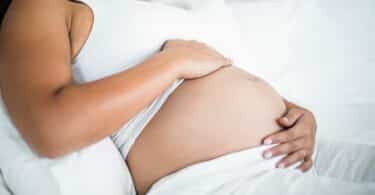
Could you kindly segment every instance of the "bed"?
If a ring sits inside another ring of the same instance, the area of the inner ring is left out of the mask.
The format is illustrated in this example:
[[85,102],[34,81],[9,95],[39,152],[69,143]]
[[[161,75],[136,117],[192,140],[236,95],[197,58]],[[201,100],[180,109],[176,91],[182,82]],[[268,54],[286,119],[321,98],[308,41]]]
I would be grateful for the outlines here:
[[[319,138],[344,140],[354,142],[369,144],[375,144],[375,95],[375,56],[373,52],[375,48],[375,1],[370,0],[228,0],[228,5],[233,9],[233,13],[238,20],[244,36],[244,44],[250,47],[249,54],[251,60],[245,68],[249,71],[255,73],[269,81],[280,93],[292,100],[311,109],[316,115],[319,128],[318,133]],[[127,181],[129,177],[126,173],[124,163],[113,144],[108,139],[62,159],[47,163],[50,171],[59,187],[61,195],[87,194],[96,195],[108,194],[115,195],[122,195],[127,193],[130,185]],[[0,175],[0,195],[8,195],[8,187],[3,179],[4,175]],[[40,180],[41,185],[43,189],[43,180]]]
[[[302,1],[288,0],[244,1],[235,1],[231,4],[235,11],[234,13],[241,23],[254,57],[254,63],[259,74],[274,85],[285,96],[313,110],[318,120],[318,135],[323,138],[338,139],[355,142],[374,144],[375,132],[375,126],[373,122],[375,118],[375,60],[373,53],[375,46],[375,2],[371,0],[306,0]],[[250,72],[253,67],[249,67]]]

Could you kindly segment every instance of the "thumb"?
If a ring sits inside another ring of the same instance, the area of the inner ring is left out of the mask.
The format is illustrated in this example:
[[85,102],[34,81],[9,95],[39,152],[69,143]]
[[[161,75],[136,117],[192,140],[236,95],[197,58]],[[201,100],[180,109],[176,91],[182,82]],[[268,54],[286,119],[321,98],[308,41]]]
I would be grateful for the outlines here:
[[282,126],[285,127],[289,127],[293,126],[302,115],[303,114],[300,110],[295,108],[291,108],[285,115],[278,119],[278,123]]

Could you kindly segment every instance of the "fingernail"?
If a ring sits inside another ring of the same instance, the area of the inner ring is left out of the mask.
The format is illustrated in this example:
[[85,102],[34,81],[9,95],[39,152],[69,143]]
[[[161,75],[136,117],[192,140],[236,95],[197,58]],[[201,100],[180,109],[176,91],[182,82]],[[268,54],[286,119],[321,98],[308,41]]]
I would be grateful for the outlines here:
[[268,138],[265,140],[264,139],[264,144],[268,145],[271,144],[272,144],[272,140]]
[[282,168],[281,169],[285,168],[285,164],[283,163],[282,163],[278,165],[278,168]]
[[283,117],[283,121],[286,122],[288,122],[289,121],[287,117]]
[[269,152],[264,153],[264,158],[266,159],[270,159],[272,157],[272,153],[268,151]]

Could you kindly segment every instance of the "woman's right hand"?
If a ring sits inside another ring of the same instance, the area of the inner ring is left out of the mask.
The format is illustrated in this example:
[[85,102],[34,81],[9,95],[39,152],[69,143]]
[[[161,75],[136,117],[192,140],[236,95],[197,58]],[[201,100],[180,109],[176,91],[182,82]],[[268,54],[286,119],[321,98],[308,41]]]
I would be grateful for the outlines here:
[[202,43],[196,41],[174,40],[168,40],[164,45],[161,50],[161,52],[169,56],[177,67],[180,78],[188,79],[192,79],[204,76],[209,74],[223,67],[231,66],[233,62],[215,50]]

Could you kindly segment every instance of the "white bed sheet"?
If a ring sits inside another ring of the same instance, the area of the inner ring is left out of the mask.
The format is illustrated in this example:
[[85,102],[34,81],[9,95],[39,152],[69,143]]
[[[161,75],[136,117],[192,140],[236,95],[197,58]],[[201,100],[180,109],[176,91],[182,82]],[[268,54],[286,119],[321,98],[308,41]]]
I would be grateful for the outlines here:
[[[318,136],[357,142],[374,144],[375,136],[375,77],[375,56],[371,54],[375,49],[375,1],[371,0],[234,0],[228,0],[243,29],[247,44],[251,47],[249,54],[252,58],[247,67],[248,71],[256,73],[266,79],[285,96],[312,109],[316,115],[319,127]],[[120,191],[126,191],[125,177],[122,160],[114,153],[118,152],[107,142],[99,144],[66,159],[64,163],[56,164],[52,169],[60,183],[66,190],[64,194],[70,195],[69,189],[80,188],[83,194],[120,194]],[[97,157],[97,151],[102,151],[104,157],[109,150],[112,155],[105,160]],[[2,181],[0,176],[0,195],[8,195],[6,188],[2,188]],[[61,178],[65,175],[75,175],[77,178]],[[104,178],[111,178],[112,173],[113,178],[104,182]],[[80,172],[76,173],[77,167],[81,168]],[[110,172],[106,167],[111,165]]]
[[7,187],[1,174],[1,170],[0,172],[0,195],[11,195],[10,192],[9,192]]
[[258,1],[239,0],[235,1],[229,1],[242,27],[247,43],[251,48],[252,61],[248,64],[248,71],[255,72],[270,82],[282,94],[286,97],[306,106],[315,112],[318,123],[318,135],[322,137],[363,143],[374,144],[375,136],[375,79],[375,54],[375,1],[371,0],[265,0]]

